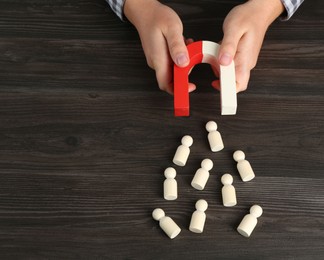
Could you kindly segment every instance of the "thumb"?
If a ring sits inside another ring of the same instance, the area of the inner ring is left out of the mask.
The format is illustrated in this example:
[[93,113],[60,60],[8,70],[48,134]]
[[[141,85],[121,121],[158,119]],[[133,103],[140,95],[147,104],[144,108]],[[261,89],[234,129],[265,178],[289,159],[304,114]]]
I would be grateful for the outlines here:
[[220,46],[218,57],[218,61],[220,65],[226,66],[230,64],[234,58],[237,51],[238,43],[240,38],[236,35],[233,33],[228,32],[224,31],[224,36],[222,42]]
[[187,48],[184,39],[182,32],[182,26],[176,27],[178,26],[175,26],[171,28],[170,29],[166,35],[165,35],[169,50],[172,59],[175,64],[180,67],[184,67],[188,65],[189,63],[189,57]]

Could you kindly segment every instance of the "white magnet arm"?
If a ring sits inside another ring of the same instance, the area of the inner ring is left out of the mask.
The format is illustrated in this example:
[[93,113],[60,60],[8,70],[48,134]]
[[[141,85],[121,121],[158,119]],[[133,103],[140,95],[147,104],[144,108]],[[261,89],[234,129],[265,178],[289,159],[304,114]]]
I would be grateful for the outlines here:
[[[220,65],[220,81],[221,87],[220,91],[221,99],[221,115],[232,115],[236,114],[237,106],[236,80],[235,73],[235,65],[233,60],[230,65],[226,66]],[[202,47],[203,57],[202,63],[206,63],[210,64],[214,66],[218,66],[218,62],[217,60],[219,49],[219,44],[209,41],[203,41]]]

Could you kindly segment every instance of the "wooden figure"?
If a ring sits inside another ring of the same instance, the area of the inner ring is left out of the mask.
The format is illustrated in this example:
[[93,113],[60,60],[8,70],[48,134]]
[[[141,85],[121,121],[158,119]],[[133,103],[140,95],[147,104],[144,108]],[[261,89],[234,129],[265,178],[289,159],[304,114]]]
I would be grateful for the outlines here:
[[160,208],[156,208],[152,213],[152,217],[156,220],[159,221],[159,224],[162,230],[172,239],[176,237],[181,231],[180,227],[169,217],[167,216],[165,216],[165,212],[161,209]]
[[222,184],[224,185],[222,189],[222,193],[223,205],[226,207],[231,207],[236,205],[237,204],[236,193],[234,186],[232,185],[233,181],[233,179],[232,175],[228,174],[224,174],[221,179]]
[[221,150],[225,147],[224,146],[221,135],[217,130],[217,126],[216,122],[212,121],[209,121],[206,125],[206,129],[209,133],[208,134],[208,139],[210,146],[212,152],[216,152]]
[[190,149],[189,147],[193,144],[193,140],[191,136],[187,135],[182,138],[181,143],[182,143],[177,149],[173,159],[173,163],[179,166],[185,166],[186,163],[189,155],[190,153]]
[[245,155],[243,151],[237,150],[239,151],[235,151],[233,155],[234,160],[237,162],[237,168],[240,175],[243,181],[246,182],[252,180],[255,176],[254,172],[250,164],[246,159],[245,161]]
[[208,204],[206,200],[201,199],[197,201],[195,205],[196,209],[197,210],[193,212],[189,228],[189,230],[195,233],[202,233],[204,228],[206,217],[205,211],[207,210],[208,206]]
[[201,168],[198,169],[195,174],[191,183],[191,186],[198,190],[203,190],[208,180],[210,175],[209,171],[213,168],[213,162],[209,159],[204,159],[201,163]]
[[164,172],[164,174],[166,178],[163,185],[164,195],[164,199],[167,200],[176,200],[178,196],[177,187],[177,182],[175,179],[176,175],[176,171],[174,168],[170,167],[168,167]]
[[258,205],[253,205],[250,209],[250,214],[247,214],[243,219],[236,230],[242,235],[246,237],[250,237],[251,234],[257,224],[257,218],[261,216],[263,212],[262,208]]

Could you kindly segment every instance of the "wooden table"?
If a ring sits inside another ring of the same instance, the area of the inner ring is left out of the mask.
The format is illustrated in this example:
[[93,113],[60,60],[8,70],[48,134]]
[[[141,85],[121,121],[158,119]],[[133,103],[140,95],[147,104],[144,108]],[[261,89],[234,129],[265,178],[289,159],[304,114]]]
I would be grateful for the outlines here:
[[[191,117],[176,119],[173,115],[173,97],[158,89],[154,73],[146,64],[137,32],[130,24],[120,22],[104,0],[32,0],[0,0],[0,259],[323,259],[324,255],[324,32],[324,2],[320,0],[306,1],[289,22],[276,21],[268,31],[257,66],[252,73],[248,90],[238,95],[238,111],[236,116],[220,116],[219,93],[209,86],[213,76],[209,65],[197,65],[190,77],[198,86],[197,92],[191,94]],[[222,37],[222,23],[228,11],[242,1],[208,1],[180,0],[166,2],[176,10],[183,20],[186,36],[199,40],[219,41]],[[260,204],[265,211],[251,237],[247,239],[236,233],[238,224],[253,204]],[[177,238],[170,241],[150,215],[155,207],[161,207],[183,230]],[[206,199],[209,204],[205,229],[202,234],[195,234],[187,230],[197,199]],[[220,177],[225,173],[232,173],[237,194],[238,205],[232,208],[222,207]],[[256,174],[256,178],[247,184],[241,181],[231,154],[239,148],[244,151]],[[205,190],[198,191],[189,186],[193,176],[204,158],[211,158],[215,164]],[[163,200],[164,169],[170,166],[176,167],[179,197],[176,201]],[[210,119],[217,122],[226,148],[217,154],[209,151],[205,125]],[[186,167],[173,166],[172,158],[184,134],[189,134],[195,139]]]

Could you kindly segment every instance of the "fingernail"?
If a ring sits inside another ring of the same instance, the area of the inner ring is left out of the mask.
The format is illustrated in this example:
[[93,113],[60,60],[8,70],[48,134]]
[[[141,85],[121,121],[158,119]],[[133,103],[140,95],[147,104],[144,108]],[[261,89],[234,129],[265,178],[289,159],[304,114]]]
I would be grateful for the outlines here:
[[179,66],[185,66],[187,65],[189,60],[188,59],[187,55],[183,53],[179,54],[176,57],[176,64]]
[[226,53],[225,53],[221,55],[220,60],[219,60],[221,65],[227,66],[228,65],[232,62],[232,58],[230,54]]

